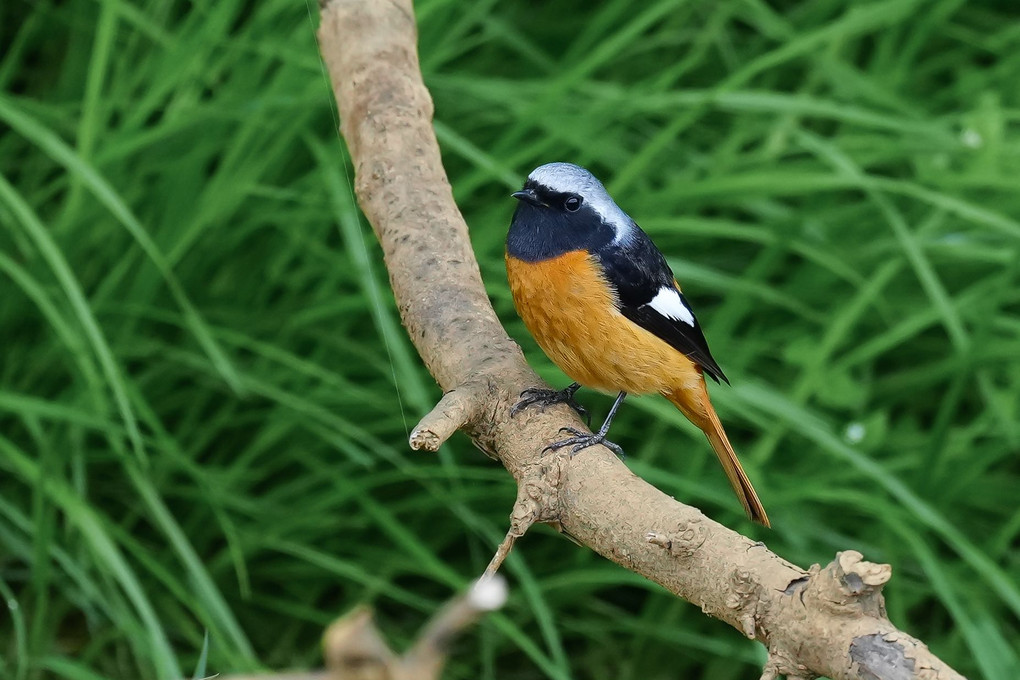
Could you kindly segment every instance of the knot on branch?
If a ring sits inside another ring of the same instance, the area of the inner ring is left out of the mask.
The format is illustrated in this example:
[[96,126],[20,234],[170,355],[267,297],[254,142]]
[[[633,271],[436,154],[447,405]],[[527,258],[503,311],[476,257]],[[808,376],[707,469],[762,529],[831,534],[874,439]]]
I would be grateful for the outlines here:
[[856,595],[870,594],[875,592],[879,592],[884,584],[888,582],[891,576],[891,566],[887,564],[878,564],[864,561],[862,554],[856,551],[851,550],[838,553],[833,565],[843,587],[849,594]]
[[483,367],[468,380],[446,393],[433,409],[421,419],[410,434],[409,443],[413,450],[425,450],[434,452],[459,429],[466,429],[471,436],[472,443],[489,457],[498,460],[492,431],[494,423],[498,422],[498,411],[508,400],[499,390],[497,377],[489,372],[493,370],[499,371],[497,367]]
[[788,680],[812,680],[820,676],[808,670],[806,666],[796,661],[793,656],[780,646],[776,645],[769,648],[768,658],[763,670],[760,680],[775,680],[780,677],[784,677]]
[[761,585],[754,573],[746,569],[736,568],[730,575],[731,591],[726,600],[726,606],[736,611],[741,627],[741,631],[748,639],[755,639],[756,635],[757,616],[757,610],[761,597]]
[[553,524],[559,530],[559,519],[561,511],[560,491],[566,476],[566,466],[570,458],[568,453],[558,453],[546,457],[525,468],[524,473],[518,484],[518,492],[510,517],[510,527],[506,536],[500,545],[485,572],[486,576],[494,574],[509,553],[516,539],[524,535],[535,522],[547,522]]
[[838,553],[835,559],[812,582],[818,585],[818,595],[831,611],[876,617],[886,619],[884,600],[881,590],[891,577],[891,566],[884,564],[878,564],[864,561],[860,552],[851,550]]
[[692,557],[708,538],[709,530],[698,514],[690,519],[680,520],[672,530],[665,532],[652,531],[646,534],[646,540],[650,543],[662,547],[674,557],[685,559]]
[[534,522],[546,522],[557,523],[561,512],[560,490],[565,478],[565,467],[570,457],[564,452],[545,457],[528,467],[518,486],[518,494],[511,516],[511,530],[518,529],[521,536]]
[[[779,607],[791,607],[799,618],[811,613],[822,614],[818,624],[826,632],[813,634],[820,635],[870,628],[880,632],[855,638],[852,646],[842,652],[863,669],[860,673],[846,676],[870,680],[915,680],[915,675],[886,674],[884,669],[873,675],[867,668],[880,668],[883,663],[888,667],[905,668],[903,647],[891,645],[882,631],[891,627],[886,616],[881,589],[891,576],[891,569],[888,565],[866,562],[858,551],[837,552],[835,559],[824,568],[817,564],[812,565],[806,573],[790,581],[783,591],[786,597]],[[788,636],[785,629],[769,628],[769,656],[761,680],[771,680],[784,675],[787,679],[810,680],[819,676],[801,661],[806,660],[797,638]],[[750,597],[754,596],[754,585],[735,571],[731,579],[733,594],[727,603],[749,607]],[[747,618],[751,612],[743,611],[739,620],[747,632]],[[913,641],[909,636],[903,635],[904,640]],[[757,612],[761,617],[768,613]]]
[[475,418],[483,401],[483,394],[479,381],[471,381],[445,393],[438,403],[418,424],[412,431],[409,438],[409,443],[412,449],[436,452],[444,442],[456,431],[469,425]]
[[505,436],[500,427],[510,422],[510,409],[516,401],[505,386],[507,374],[512,372],[513,366],[508,366],[505,355],[501,354],[493,358],[481,358],[473,365],[470,378],[447,392],[431,411],[423,417],[411,432],[408,442],[413,450],[435,451],[459,429],[465,430],[475,446],[492,459],[500,460],[498,452],[500,438]]

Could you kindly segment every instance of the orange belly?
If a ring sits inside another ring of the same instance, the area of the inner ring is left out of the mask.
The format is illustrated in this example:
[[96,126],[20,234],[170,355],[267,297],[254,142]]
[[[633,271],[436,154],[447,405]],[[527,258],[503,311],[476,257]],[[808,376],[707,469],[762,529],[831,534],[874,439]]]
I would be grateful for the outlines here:
[[508,278],[516,309],[538,344],[566,375],[582,385],[607,392],[625,391],[633,394],[664,393],[691,388],[701,391],[704,385],[701,370],[679,351],[625,317],[618,310],[614,292],[604,278],[596,261],[586,251],[573,251],[551,259],[538,262],[527,262],[507,255],[506,260]]

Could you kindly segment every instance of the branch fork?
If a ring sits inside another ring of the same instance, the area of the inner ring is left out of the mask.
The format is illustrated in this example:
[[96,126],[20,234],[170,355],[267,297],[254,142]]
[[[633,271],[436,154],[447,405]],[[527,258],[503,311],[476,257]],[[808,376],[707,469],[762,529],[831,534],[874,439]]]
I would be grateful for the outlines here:
[[442,608],[424,628],[416,641],[406,653],[399,655],[392,650],[375,624],[372,612],[368,607],[360,607],[331,624],[324,634],[323,645],[329,680],[438,680],[453,640],[483,615],[502,607],[508,597],[505,579],[498,575],[490,578],[479,579],[464,593],[454,598]]

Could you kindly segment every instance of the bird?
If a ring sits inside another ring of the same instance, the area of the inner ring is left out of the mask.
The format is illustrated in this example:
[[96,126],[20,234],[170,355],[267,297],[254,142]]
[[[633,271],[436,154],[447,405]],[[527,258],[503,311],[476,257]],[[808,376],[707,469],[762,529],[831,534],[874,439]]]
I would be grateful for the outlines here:
[[709,397],[705,377],[730,384],[709,349],[705,335],[663,254],[635,221],[618,206],[600,181],[588,170],[572,163],[556,162],[539,166],[529,174],[521,190],[511,194],[518,201],[506,238],[505,261],[509,285],[516,311],[542,350],[573,382],[562,390],[536,388],[525,390],[510,412],[513,417],[530,406],[566,403],[584,417],[587,413],[574,396],[582,386],[617,396],[601,428],[592,434],[571,427],[560,430],[572,436],[549,444],[546,451],[570,447],[570,455],[599,443],[623,457],[623,449],[606,438],[613,419],[628,394],[661,394],[706,435],[734,491],[750,519],[767,527],[771,525],[761,502],[736,455]]

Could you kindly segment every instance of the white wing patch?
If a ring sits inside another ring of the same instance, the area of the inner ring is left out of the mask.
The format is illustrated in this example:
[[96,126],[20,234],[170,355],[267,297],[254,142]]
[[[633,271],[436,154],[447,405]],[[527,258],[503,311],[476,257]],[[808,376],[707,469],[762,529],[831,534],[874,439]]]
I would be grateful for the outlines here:
[[690,309],[685,305],[678,292],[675,288],[666,287],[662,287],[651,301],[647,304],[659,313],[668,318],[682,322],[692,327],[694,326],[694,317]]

